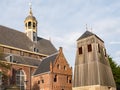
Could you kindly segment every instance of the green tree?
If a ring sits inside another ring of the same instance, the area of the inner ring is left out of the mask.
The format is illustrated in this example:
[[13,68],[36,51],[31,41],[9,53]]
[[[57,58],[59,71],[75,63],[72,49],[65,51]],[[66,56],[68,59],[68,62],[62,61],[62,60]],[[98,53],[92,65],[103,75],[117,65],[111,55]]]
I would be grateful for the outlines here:
[[3,90],[3,87],[4,89],[7,85],[9,78],[8,72],[10,69],[10,64],[8,63],[7,62],[4,58],[4,53],[1,52],[1,49],[0,51],[0,78],[2,81],[2,85],[0,86],[2,89]]
[[5,75],[6,75],[6,74],[10,68],[10,64],[6,62],[6,60],[4,58],[4,52],[3,54],[0,50],[0,73],[1,73]]
[[117,86],[120,86],[120,66],[116,63],[115,63],[113,59],[109,56],[108,58],[109,60],[112,71],[114,78],[115,81]]

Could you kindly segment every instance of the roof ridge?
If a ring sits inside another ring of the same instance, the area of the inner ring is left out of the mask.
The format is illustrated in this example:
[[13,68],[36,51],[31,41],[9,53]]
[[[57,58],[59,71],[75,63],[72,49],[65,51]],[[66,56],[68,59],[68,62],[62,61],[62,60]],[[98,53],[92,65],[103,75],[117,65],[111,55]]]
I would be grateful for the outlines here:
[[34,74],[35,75],[42,74],[40,73],[45,73],[50,71],[50,62],[54,62],[54,61],[57,56],[58,52],[56,53],[55,53],[47,57],[42,60]]
[[90,31],[86,30],[77,40],[77,41],[84,38],[94,35],[96,35]]
[[94,33],[90,31],[87,30],[87,31],[80,36],[77,40],[77,41],[83,39],[94,35],[96,37],[103,42],[104,42],[101,38]]
[[32,57],[24,56],[23,56],[15,54],[9,54],[8,56],[12,55],[13,56],[24,58],[34,59],[35,60],[40,60]]
[[[46,55],[50,55],[56,52],[57,51],[54,45],[53,44],[53,43],[46,39],[42,37],[40,38],[42,39],[39,38],[37,43],[36,43],[34,47],[34,42],[31,41],[24,32],[19,31],[15,29],[10,28],[5,26],[0,25],[0,38],[1,38],[0,40],[0,44],[6,45],[15,48],[13,47],[20,49],[27,50],[33,52],[34,48],[38,49],[38,52],[36,52],[42,54]],[[3,38],[4,37],[6,38]]]
[[55,52],[57,53],[54,53],[44,58],[43,59],[43,60],[53,56],[58,54],[60,52]]
[[0,27],[2,27],[10,29],[15,31],[18,32],[25,34],[25,33],[20,31],[20,30],[13,29],[13,28],[2,25],[0,25]]

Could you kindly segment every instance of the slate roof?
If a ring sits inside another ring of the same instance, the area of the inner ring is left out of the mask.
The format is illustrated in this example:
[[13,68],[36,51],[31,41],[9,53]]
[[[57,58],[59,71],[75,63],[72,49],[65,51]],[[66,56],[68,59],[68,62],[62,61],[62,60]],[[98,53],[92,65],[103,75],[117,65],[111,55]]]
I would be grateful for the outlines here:
[[11,54],[4,54],[4,56],[0,59],[10,62],[9,59],[10,61],[10,56],[12,56],[13,60],[12,62],[17,64],[21,64],[33,66],[37,66],[38,67],[41,62],[40,60],[33,58],[24,56],[20,56]]
[[89,31],[87,31],[81,35],[77,40],[77,41],[91,36],[94,35],[95,36],[103,42],[105,42],[101,39],[95,34]]
[[40,60],[33,58],[26,57],[20,56],[13,56],[13,59],[15,63],[20,64],[28,65],[33,66],[37,66],[38,67],[41,62]]
[[38,41],[36,46],[39,50],[39,53],[44,53],[45,51],[45,54],[50,55],[57,52],[57,51],[51,42],[52,41],[47,40],[43,38],[38,37],[37,39]]
[[88,31],[85,32],[85,33],[80,36],[77,40],[77,41],[84,38],[94,35],[92,32]]
[[37,43],[32,42],[26,35],[25,33],[12,29],[7,27],[3,26],[0,25],[0,44],[1,44],[14,47],[17,48],[26,50],[31,51],[33,51],[34,48],[37,48],[39,53],[43,54],[50,55],[56,52],[58,51],[56,49],[50,41],[46,39],[38,37],[38,39]]
[[43,59],[38,68],[34,74],[35,75],[43,73],[51,71],[50,70],[50,63],[52,62],[53,63],[56,59],[56,58],[58,55],[58,53],[56,53],[52,55],[48,57],[47,57],[44,59]]

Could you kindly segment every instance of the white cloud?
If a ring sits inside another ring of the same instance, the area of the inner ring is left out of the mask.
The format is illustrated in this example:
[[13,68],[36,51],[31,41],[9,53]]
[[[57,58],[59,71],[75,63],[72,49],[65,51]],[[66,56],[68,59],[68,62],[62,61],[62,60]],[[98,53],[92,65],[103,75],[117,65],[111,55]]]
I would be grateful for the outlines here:
[[113,59],[119,66],[120,64],[120,51],[116,51],[115,55],[114,55]]
[[72,33],[68,33],[64,35],[61,35],[61,37],[59,36],[54,37],[53,35],[52,39],[53,37],[53,42],[56,43],[57,46],[61,45],[64,49],[65,47],[65,50],[70,51],[70,48],[71,50],[74,46],[75,47],[76,42],[77,38],[82,34],[78,32],[70,32]]
[[[66,55],[70,60],[72,65],[75,54],[76,43],[76,39],[78,39],[79,38],[81,34],[85,32],[85,24],[91,25],[93,28],[93,32],[97,34],[99,36],[104,40],[110,44],[106,47],[111,49],[110,53],[113,57],[117,57],[120,55],[116,55],[113,51],[116,52],[120,47],[111,47],[110,45],[114,44],[119,45],[120,38],[118,38],[120,34],[120,22],[120,11],[119,13],[120,5],[120,1],[118,0],[114,0],[116,1],[110,0],[109,2],[104,0],[35,0],[37,1],[33,1],[33,13],[36,17],[38,21],[38,30],[39,34],[37,34],[41,37],[44,37],[48,39],[50,37],[52,41],[55,45],[57,47],[62,46],[67,54]],[[25,18],[28,14],[28,8],[29,10],[28,2],[30,1],[24,0],[17,1],[15,0],[11,0],[5,1],[7,0],[1,0],[0,7],[0,11],[1,15],[0,20],[0,24],[17,29],[23,31],[24,31],[24,20]],[[118,62],[118,58],[114,58],[117,60]]]
[[119,45],[120,43],[120,42],[115,41],[111,41],[113,42],[110,42],[110,44]]
[[117,54],[115,55],[120,57],[120,51],[117,51],[116,53]]

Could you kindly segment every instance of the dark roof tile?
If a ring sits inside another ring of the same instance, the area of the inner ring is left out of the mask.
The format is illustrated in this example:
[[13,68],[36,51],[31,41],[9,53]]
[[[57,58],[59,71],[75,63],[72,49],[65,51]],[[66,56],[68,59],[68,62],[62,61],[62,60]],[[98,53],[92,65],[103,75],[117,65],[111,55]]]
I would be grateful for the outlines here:
[[77,41],[84,38],[94,35],[92,32],[88,31],[85,32],[85,33],[80,36],[77,40]]
[[41,62],[39,59],[32,58],[24,56],[20,56],[11,54],[6,54],[4,55],[5,57],[4,56],[5,60],[10,60],[10,56],[12,56],[13,61],[12,62],[14,63],[28,65],[33,66],[37,66],[38,67]]
[[89,31],[87,31],[81,35],[77,40],[78,41],[85,38],[89,37],[93,35],[97,37],[97,38],[103,42],[105,42],[101,39],[95,34]]
[[33,49],[36,48],[38,49],[38,53],[49,55],[53,54],[54,53],[58,51],[56,49],[50,41],[43,38],[38,37],[38,39],[37,43],[32,42],[26,35],[25,33],[12,29],[8,28],[9,27],[1,26],[0,24],[0,44],[1,44],[17,48],[26,50],[31,51],[35,50]]
[[16,63],[19,64],[23,64],[27,65],[36,66],[38,67],[41,62],[40,60],[33,58],[26,57],[20,56],[12,56],[15,58],[13,58]]
[[47,40],[43,38],[38,37],[38,39],[37,46],[35,47],[39,48],[39,53],[43,53],[49,55],[53,54],[53,53],[57,52],[56,48],[55,48],[51,42],[52,41]]
[[53,63],[56,59],[56,58],[58,55],[58,53],[56,53],[52,55],[48,57],[47,57],[44,59],[43,59],[38,68],[34,74],[35,75],[43,73],[51,71],[50,70],[50,63],[52,62]]
[[6,45],[18,48],[28,50],[30,51],[31,49],[29,48],[31,48],[33,44],[29,38],[23,33],[9,28],[8,27],[0,26],[0,44]]

